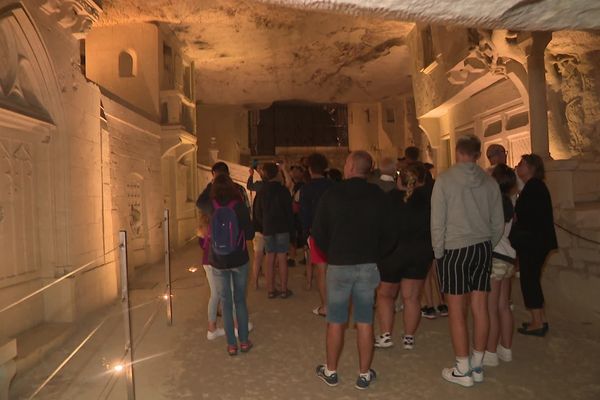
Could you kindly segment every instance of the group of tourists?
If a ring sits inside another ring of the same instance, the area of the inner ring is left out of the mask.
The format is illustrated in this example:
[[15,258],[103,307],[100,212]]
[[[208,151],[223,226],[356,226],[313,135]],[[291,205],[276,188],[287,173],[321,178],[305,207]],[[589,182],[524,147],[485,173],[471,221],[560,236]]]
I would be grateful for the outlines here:
[[[213,166],[213,180],[198,198],[197,205],[201,212],[199,235],[203,251],[203,263],[211,291],[208,309],[208,340],[225,335],[229,355],[250,351],[252,346],[246,301],[249,257],[246,241],[252,241],[254,253],[251,283],[258,290],[261,273],[265,276],[267,297],[286,299],[294,294],[288,284],[288,268],[295,266],[297,251],[301,252],[305,266],[306,288],[311,289],[315,277],[321,302],[312,312],[327,319],[326,362],[316,367],[316,375],[331,387],[338,384],[337,368],[351,312],[357,333],[359,372],[355,387],[367,389],[377,376],[371,365],[375,348],[393,347],[395,311],[402,310],[403,333],[400,337],[404,349],[411,350],[416,346],[415,335],[422,317],[448,316],[451,340],[456,358],[455,366],[442,369],[442,377],[448,381],[467,387],[483,381],[483,368],[512,360],[513,315],[511,309],[511,281],[518,269],[524,302],[531,314],[531,320],[517,329],[520,334],[544,337],[550,329],[545,314],[541,278],[542,267],[549,252],[557,247],[550,194],[544,182],[544,163],[536,154],[523,155],[515,170],[506,165],[507,151],[499,144],[488,146],[486,154],[491,166],[486,171],[477,164],[481,154],[481,141],[474,135],[457,138],[454,165],[434,179],[431,172],[433,165],[421,162],[418,147],[408,147],[403,158],[382,160],[376,170],[370,153],[356,150],[347,157],[343,172],[329,168],[327,157],[318,153],[312,154],[288,169],[284,163],[269,162],[251,167],[247,188],[253,195],[252,206],[243,187],[233,182],[226,164],[221,162]],[[467,325],[468,308],[473,317],[473,338],[471,347]],[[219,303],[222,310],[224,330],[217,328],[216,322]],[[378,320],[380,335],[374,335],[374,317]],[[436,308],[433,295],[440,296]]]

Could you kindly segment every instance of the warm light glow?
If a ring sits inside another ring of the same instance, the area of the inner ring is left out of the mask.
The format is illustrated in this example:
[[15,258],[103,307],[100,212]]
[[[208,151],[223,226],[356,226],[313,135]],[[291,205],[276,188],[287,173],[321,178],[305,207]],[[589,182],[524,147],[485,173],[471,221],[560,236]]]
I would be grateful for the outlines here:
[[169,298],[170,297],[166,294],[165,294],[161,297],[165,300],[168,300]]
[[118,373],[122,372],[124,369],[124,365],[122,364],[116,364],[113,368],[114,371]]
[[193,266],[189,268],[188,271],[192,273],[196,272],[199,269],[195,266]]

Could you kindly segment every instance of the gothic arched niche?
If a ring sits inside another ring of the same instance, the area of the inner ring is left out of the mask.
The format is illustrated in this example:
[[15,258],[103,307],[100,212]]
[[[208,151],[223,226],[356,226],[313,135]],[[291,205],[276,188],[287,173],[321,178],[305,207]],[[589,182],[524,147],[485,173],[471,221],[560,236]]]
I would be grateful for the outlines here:
[[[54,138],[60,127],[64,126],[60,91],[53,65],[34,21],[20,4],[0,10],[0,237],[2,254],[5,262],[0,269],[0,278],[5,278],[3,284],[16,284],[33,278],[52,274],[54,266],[64,262],[56,259],[57,249],[62,242],[55,230],[54,211],[61,199],[53,194],[58,193],[56,176],[60,173],[62,162],[56,155],[65,137]],[[37,315],[32,309],[31,323],[36,323],[35,318],[43,319],[43,305],[40,301]],[[16,324],[9,329],[11,334],[28,327]]]
[[44,52],[39,55],[40,48],[34,49],[32,44],[37,42],[28,36],[33,33],[39,45],[41,45],[30,20],[22,9],[16,8],[6,13],[0,14],[0,58],[3,64],[0,70],[0,107],[11,109],[20,113],[28,115],[47,122],[53,122],[47,105],[49,100],[45,93],[48,89],[43,78],[49,71],[44,71],[49,65],[41,65],[39,61],[43,58]]

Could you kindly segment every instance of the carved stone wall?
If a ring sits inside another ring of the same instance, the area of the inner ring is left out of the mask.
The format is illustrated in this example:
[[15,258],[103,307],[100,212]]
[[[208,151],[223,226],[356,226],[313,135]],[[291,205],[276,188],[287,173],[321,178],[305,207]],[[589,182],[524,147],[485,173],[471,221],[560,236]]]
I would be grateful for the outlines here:
[[546,66],[548,86],[548,95],[550,116],[549,125],[551,145],[555,150],[552,154],[557,154],[561,158],[569,158],[573,155],[592,159],[600,157],[600,32],[561,31],[553,33],[553,39],[548,46],[546,53]]

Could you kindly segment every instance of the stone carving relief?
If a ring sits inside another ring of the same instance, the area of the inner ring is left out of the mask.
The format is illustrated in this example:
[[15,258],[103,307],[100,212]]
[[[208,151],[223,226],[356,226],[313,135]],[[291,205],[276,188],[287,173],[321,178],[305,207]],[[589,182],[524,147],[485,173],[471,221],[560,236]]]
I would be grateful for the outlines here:
[[462,85],[469,81],[476,79],[488,73],[503,75],[507,75],[507,61],[512,60],[517,61],[524,65],[526,57],[523,48],[520,46],[517,33],[504,30],[483,30],[469,29],[469,39],[470,45],[469,52],[466,58],[448,71],[447,76],[449,82],[454,85]]
[[38,269],[36,235],[38,231],[36,224],[34,189],[34,171],[30,145],[26,143],[5,139],[0,139],[0,254],[2,255],[4,268],[0,269],[0,279],[18,276]]
[[42,97],[38,85],[35,71],[29,59],[31,55],[29,53],[27,43],[22,42],[26,40],[19,34],[18,23],[14,16],[11,16],[0,19],[0,59],[3,65],[0,69],[0,107],[3,103],[10,108],[16,108],[30,114],[34,114],[44,119],[48,119],[48,113],[42,103]]
[[142,230],[142,183],[139,181],[131,181],[126,184],[128,207],[128,218],[130,230],[133,237],[141,237],[143,233]]
[[59,25],[66,29],[70,30],[73,35],[76,39],[82,39],[91,27],[99,18],[102,11],[100,7],[92,0],[45,0],[43,4],[40,6],[41,10],[47,14],[55,17]]
[[586,124],[585,97],[595,97],[587,91],[593,86],[591,81],[581,72],[584,67],[579,56],[575,54],[553,54],[549,52],[545,56],[547,76],[549,108],[551,112],[551,130],[555,137],[568,147],[567,151],[574,155],[593,150],[591,146],[596,128],[595,124]]

